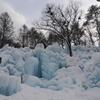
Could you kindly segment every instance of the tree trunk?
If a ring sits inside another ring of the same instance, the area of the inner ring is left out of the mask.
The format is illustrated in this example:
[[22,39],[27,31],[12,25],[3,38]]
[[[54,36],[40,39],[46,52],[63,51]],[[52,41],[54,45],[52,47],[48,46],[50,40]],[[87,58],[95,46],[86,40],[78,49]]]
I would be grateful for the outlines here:
[[72,51],[71,44],[68,45],[69,51],[69,55],[72,57],[73,56]]
[[68,46],[69,54],[71,57],[73,56],[71,44],[71,40],[68,36],[67,41],[64,37],[64,39],[66,42]]

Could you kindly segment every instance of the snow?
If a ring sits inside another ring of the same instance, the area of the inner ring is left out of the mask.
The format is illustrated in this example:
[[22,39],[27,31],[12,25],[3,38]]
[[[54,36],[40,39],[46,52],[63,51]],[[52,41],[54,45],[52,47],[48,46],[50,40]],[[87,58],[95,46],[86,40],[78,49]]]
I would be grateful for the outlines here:
[[44,49],[44,47],[42,44],[38,44],[34,50],[31,50],[29,47],[17,49],[6,45],[1,49],[0,50],[0,57],[2,57],[2,61],[0,65],[0,100],[41,100],[66,100],[66,98],[69,100],[100,100],[100,94],[99,96],[100,90],[100,56],[99,47],[88,45],[86,47],[80,46],[74,46],[72,47],[73,53],[73,57],[68,56],[68,50],[67,46],[63,49],[56,43]]
[[100,96],[99,92],[100,94],[100,89],[96,88],[86,90],[80,89],[73,90],[67,89],[65,89],[61,91],[55,91],[47,89],[45,89],[37,87],[33,88],[35,87],[31,87],[27,85],[21,85],[22,89],[21,91],[11,96],[7,96],[9,97],[2,95],[0,95],[0,100],[67,100],[65,99],[70,100],[100,100]]

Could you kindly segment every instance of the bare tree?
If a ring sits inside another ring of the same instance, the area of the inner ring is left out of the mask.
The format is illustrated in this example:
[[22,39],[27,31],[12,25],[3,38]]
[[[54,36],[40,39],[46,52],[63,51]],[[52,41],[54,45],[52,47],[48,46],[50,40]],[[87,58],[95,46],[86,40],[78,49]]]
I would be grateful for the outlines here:
[[[88,32],[90,36],[90,38],[92,42],[94,45],[93,41],[94,42],[92,37],[95,36],[95,37],[99,37],[99,42],[100,40],[100,6],[95,5],[91,5],[93,6],[90,6],[87,13],[85,17],[86,19],[85,23],[83,24],[85,25]],[[94,30],[95,30],[95,31],[94,32]]]
[[31,48],[35,48],[36,45],[40,39],[39,40],[39,35],[37,31],[36,32],[35,28],[32,27],[29,31],[29,35],[30,45]]
[[18,39],[20,42],[22,47],[25,48],[23,47],[28,46],[28,27],[24,24],[19,30],[19,35]]
[[76,22],[72,25],[73,35],[74,35],[72,39],[72,41],[74,44],[75,45],[81,45],[83,41],[82,41],[81,37],[82,38],[84,34],[84,31],[82,25],[80,28],[79,24],[79,20],[78,22]]
[[65,8],[61,6],[57,6],[53,4],[47,4],[46,8],[44,9],[43,14],[42,21],[40,22],[35,23],[35,26],[36,28],[46,30],[52,32],[54,34],[56,34],[62,37],[63,40],[67,43],[70,55],[71,56],[72,56],[72,52],[71,43],[74,36],[75,36],[74,31],[72,28],[72,25],[80,19],[78,18],[81,18],[82,13],[80,9],[80,3],[78,2],[70,2],[68,6]]
[[57,42],[59,45],[60,47],[61,45],[63,49],[64,47],[65,42],[62,37],[62,36],[56,34],[50,33],[49,34],[49,35],[47,39],[48,45],[52,45],[52,44]]
[[95,42],[93,38],[95,35],[96,34],[93,35],[92,27],[91,26],[88,22],[89,21],[85,21],[83,24],[84,29],[86,33],[86,35],[89,39],[90,43],[92,43],[93,46],[95,43]]
[[0,47],[2,47],[6,44],[6,40],[9,40],[12,36],[14,32],[13,22],[10,17],[8,13],[6,12],[5,12],[1,14],[0,17]]
[[33,26],[29,31],[29,36],[28,34],[30,45],[31,48],[35,48],[35,46],[39,43],[43,43],[45,47],[46,43],[45,45],[45,37],[42,33],[37,31]]

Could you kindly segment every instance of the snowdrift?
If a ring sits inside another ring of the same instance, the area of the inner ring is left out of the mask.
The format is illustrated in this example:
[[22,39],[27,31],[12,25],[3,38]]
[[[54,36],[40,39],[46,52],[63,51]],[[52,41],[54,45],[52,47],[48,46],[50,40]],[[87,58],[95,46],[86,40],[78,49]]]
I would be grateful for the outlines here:
[[35,49],[33,50],[32,50],[28,48],[22,48],[18,49],[11,47],[10,47],[7,45],[0,49],[0,57],[2,57],[2,62],[0,66],[0,94],[7,95],[7,96],[17,92],[21,90],[20,83],[21,85],[21,80],[23,84],[26,84],[33,87],[39,87],[44,88],[51,89],[56,91],[65,89],[66,88],[73,89],[79,87],[85,89],[96,87],[100,87],[100,57],[99,48],[94,46],[89,45],[85,47],[79,46],[73,46],[73,57],[68,56],[68,52],[67,45],[65,49],[63,49],[56,43],[44,49],[42,45],[37,45]]

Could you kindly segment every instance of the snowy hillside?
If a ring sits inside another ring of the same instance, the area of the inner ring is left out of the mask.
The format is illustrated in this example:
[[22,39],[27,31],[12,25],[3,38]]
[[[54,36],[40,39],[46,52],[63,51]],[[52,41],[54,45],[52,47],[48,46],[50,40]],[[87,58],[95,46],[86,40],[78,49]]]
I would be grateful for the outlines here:
[[0,100],[51,100],[67,100],[65,99],[72,100],[100,100],[100,94],[99,96],[100,90],[100,57],[99,48],[94,46],[89,45],[85,47],[79,46],[73,46],[73,57],[68,56],[68,51],[67,47],[64,49],[60,48],[57,43],[44,49],[42,44],[38,44],[34,50],[32,50],[28,48],[22,48],[18,49],[11,47],[7,45],[0,49],[0,57],[2,57],[2,61],[0,67]]

